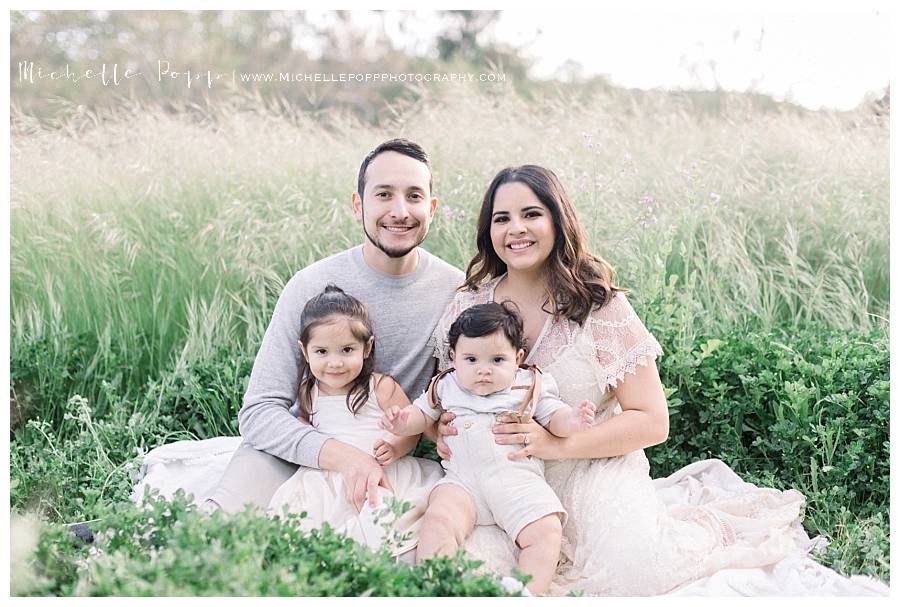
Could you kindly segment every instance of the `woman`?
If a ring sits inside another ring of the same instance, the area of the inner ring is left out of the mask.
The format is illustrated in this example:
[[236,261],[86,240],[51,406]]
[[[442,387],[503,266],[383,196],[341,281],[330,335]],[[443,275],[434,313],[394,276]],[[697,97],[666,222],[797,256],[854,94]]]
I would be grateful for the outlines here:
[[[488,186],[478,220],[477,253],[468,266],[466,280],[434,333],[435,352],[442,369],[450,366],[446,334],[451,322],[468,306],[489,301],[514,301],[522,315],[530,348],[525,362],[537,365],[556,378],[563,400],[573,404],[589,399],[599,406],[594,428],[569,438],[556,438],[536,423],[507,423],[495,427],[497,444],[523,444],[514,457],[534,456],[546,460],[546,477],[568,512],[559,567],[550,592],[557,595],[573,591],[594,595],[648,595],[664,593],[725,568],[754,568],[774,563],[807,547],[809,541],[799,523],[805,499],[799,492],[757,488],[744,483],[720,461],[699,462],[668,478],[668,489],[655,487],[643,449],[666,440],[669,429],[667,404],[654,359],[663,351],[632,310],[622,289],[614,286],[611,266],[587,250],[586,238],[573,207],[557,177],[548,169],[529,165],[502,170]],[[431,494],[422,532],[445,553],[456,547],[455,524],[473,513],[456,509],[445,495],[453,487],[438,487]],[[466,542],[466,551],[499,574],[515,564],[515,547],[496,526],[481,526]],[[442,434],[456,434],[456,429],[442,424]],[[452,457],[441,442],[441,455]]]

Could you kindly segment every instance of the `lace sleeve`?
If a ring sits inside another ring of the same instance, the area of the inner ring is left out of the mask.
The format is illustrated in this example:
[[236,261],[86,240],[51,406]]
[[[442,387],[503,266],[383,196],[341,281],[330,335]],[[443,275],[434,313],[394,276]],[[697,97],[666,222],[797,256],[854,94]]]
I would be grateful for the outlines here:
[[438,360],[438,372],[442,371],[450,367],[451,363],[449,357],[449,344],[447,338],[450,326],[461,310],[460,305],[460,295],[458,292],[453,300],[449,303],[435,328],[429,341],[429,343],[433,349],[433,356]]
[[454,298],[448,305],[435,328],[429,341],[429,345],[433,348],[433,356],[438,360],[438,372],[442,371],[452,366],[452,362],[449,357],[449,347],[448,334],[451,325],[463,310],[475,304],[487,302],[488,298],[487,290],[483,288],[476,291],[466,292],[457,292]]
[[605,392],[608,387],[615,387],[618,381],[624,380],[625,372],[635,374],[637,365],[646,365],[663,353],[660,345],[638,317],[624,295],[619,292],[609,303],[601,308],[593,310],[588,320],[594,347],[594,351],[601,368],[601,389]]

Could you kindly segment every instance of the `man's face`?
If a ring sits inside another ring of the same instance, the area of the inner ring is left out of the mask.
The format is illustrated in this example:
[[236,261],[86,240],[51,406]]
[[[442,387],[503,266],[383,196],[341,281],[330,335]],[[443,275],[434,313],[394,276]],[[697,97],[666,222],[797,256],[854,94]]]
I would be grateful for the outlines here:
[[514,381],[517,369],[524,356],[524,350],[516,350],[502,331],[498,331],[482,337],[472,338],[463,335],[459,336],[456,347],[450,351],[459,382],[464,388],[476,395],[485,396],[509,388]]
[[396,152],[389,151],[380,154],[372,160],[366,171],[365,189],[361,200],[357,192],[353,194],[353,207],[357,217],[362,217],[364,231],[370,243],[391,258],[403,257],[416,248],[425,238],[438,201],[431,197],[429,184],[431,176],[428,167],[420,161]]

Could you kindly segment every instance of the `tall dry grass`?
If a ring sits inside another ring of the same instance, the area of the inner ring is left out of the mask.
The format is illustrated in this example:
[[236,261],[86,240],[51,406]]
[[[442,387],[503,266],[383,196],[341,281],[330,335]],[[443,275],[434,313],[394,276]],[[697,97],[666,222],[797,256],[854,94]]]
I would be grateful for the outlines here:
[[461,268],[473,254],[474,220],[487,182],[504,165],[540,163],[557,171],[577,206],[597,252],[612,262],[639,307],[671,283],[703,312],[686,319],[685,336],[753,323],[770,326],[818,322],[837,327],[867,328],[888,317],[888,128],[861,112],[850,114],[759,110],[742,96],[723,96],[716,112],[696,107],[688,98],[662,94],[637,97],[618,93],[580,102],[561,93],[526,101],[509,90],[502,94],[457,86],[433,89],[415,103],[397,109],[395,123],[379,129],[336,115],[312,117],[261,104],[230,104],[175,113],[130,106],[102,116],[75,111],[54,130],[15,115],[12,128],[11,291],[12,352],[37,339],[49,340],[61,363],[73,336],[86,333],[98,338],[85,381],[95,383],[118,376],[132,388],[167,367],[201,358],[222,347],[235,351],[255,351],[279,291],[293,271],[362,240],[348,206],[363,154],[386,138],[402,135],[421,142],[432,154],[436,193],[442,201],[425,247]]

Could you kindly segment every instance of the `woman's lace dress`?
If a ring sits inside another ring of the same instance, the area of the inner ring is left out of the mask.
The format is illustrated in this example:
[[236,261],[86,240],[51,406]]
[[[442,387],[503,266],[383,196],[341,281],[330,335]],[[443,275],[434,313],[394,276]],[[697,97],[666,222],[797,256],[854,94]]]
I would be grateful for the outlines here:
[[[720,460],[695,462],[667,478],[652,482],[645,453],[640,449],[622,456],[589,460],[546,461],[546,477],[570,515],[563,537],[561,559],[550,593],[563,595],[572,591],[589,595],[650,595],[666,593],[724,569],[755,569],[771,566],[793,556],[797,563],[786,575],[802,570],[805,578],[789,589],[767,569],[759,581],[739,575],[716,581],[719,593],[808,593],[822,590],[823,579],[849,581],[805,557],[812,546],[800,523],[806,499],[799,492],[760,488],[744,482]],[[624,295],[618,293],[606,306],[594,310],[583,326],[568,320],[548,319],[525,360],[555,377],[563,400],[573,405],[587,398],[598,405],[597,424],[623,412],[611,387],[662,353],[661,347],[635,314]],[[516,562],[517,548],[497,526],[478,526],[465,544],[467,552],[498,573],[509,572]],[[451,323],[467,307],[493,300],[494,288],[502,277],[495,278],[476,292],[460,292],[447,309],[432,338],[441,369],[450,366],[446,337]],[[705,594],[701,584],[684,590]],[[751,585],[734,589],[734,583]]]

